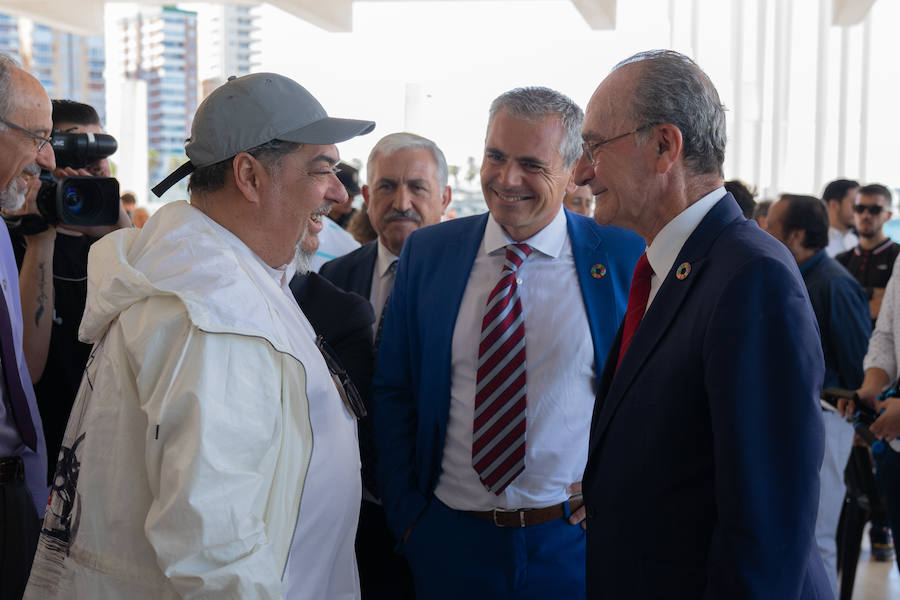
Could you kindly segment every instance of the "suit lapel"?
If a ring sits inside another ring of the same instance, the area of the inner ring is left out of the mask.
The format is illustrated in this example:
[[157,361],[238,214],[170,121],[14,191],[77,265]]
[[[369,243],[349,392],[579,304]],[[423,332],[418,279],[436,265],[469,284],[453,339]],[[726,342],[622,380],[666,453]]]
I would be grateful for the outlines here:
[[[452,353],[452,339],[462,300],[472,268],[482,242],[488,213],[475,220],[474,226],[462,228],[438,247],[429,248],[430,258],[418,262],[423,270],[415,275],[423,282],[410,288],[421,291],[428,290],[427,299],[419,297],[418,324],[425,346],[422,350],[430,356],[423,361],[434,367],[428,374],[434,378],[428,387],[435,392],[425,402],[419,401],[420,410],[433,411],[433,418],[439,429],[438,449],[443,447],[449,415],[450,401]],[[426,248],[417,248],[421,253]],[[481,319],[480,315],[473,318]]]
[[367,244],[363,247],[361,255],[349,280],[351,286],[356,288],[351,290],[368,299],[370,296],[373,277],[373,273],[377,256],[377,239]]
[[587,222],[574,218],[566,210],[567,226],[572,247],[575,267],[589,323],[594,349],[595,378],[602,364],[612,341],[610,327],[603,327],[604,323],[617,319],[615,300],[612,278],[603,276],[597,277],[592,274],[600,269],[607,269],[609,264],[608,256],[601,237]]
[[[609,382],[605,397],[598,394],[591,437],[591,455],[603,436],[617,408],[642,367],[652,355],[654,349],[669,328],[683,304],[702,277],[710,247],[722,231],[731,223],[743,217],[731,194],[726,194],[707,214],[685,243],[642,320],[619,367],[615,370],[621,336],[621,327],[609,357],[602,379],[601,394]],[[679,268],[686,263],[691,267],[686,276],[679,278]]]

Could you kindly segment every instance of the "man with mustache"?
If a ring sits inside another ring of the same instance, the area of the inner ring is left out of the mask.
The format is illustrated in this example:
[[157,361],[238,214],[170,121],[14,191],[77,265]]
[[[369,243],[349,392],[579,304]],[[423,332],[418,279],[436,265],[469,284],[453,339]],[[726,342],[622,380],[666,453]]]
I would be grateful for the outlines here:
[[[17,268],[6,226],[0,226],[0,291],[2,303],[0,310],[0,361],[2,368],[2,382],[0,386],[0,543],[3,547],[0,557],[0,598],[20,598],[28,577],[47,500],[45,443],[39,414],[23,350],[23,322]],[[53,152],[48,143],[52,128],[50,99],[40,83],[5,54],[0,54],[0,191],[0,207],[9,212],[22,207],[29,180],[40,167],[51,169],[55,167]]]
[[378,239],[350,253],[327,263],[320,270],[321,275],[347,291],[353,291],[371,300],[378,324],[393,283],[395,265],[406,239],[411,232],[421,227],[438,223],[451,200],[451,191],[448,185],[448,168],[442,151],[431,140],[411,133],[392,133],[380,139],[370,152],[367,164],[367,184],[361,188],[372,225],[378,235]]
[[[380,340],[380,327],[383,323],[383,309],[392,289],[398,257],[409,234],[422,227],[439,223],[451,199],[446,160],[443,153],[432,140],[410,133],[392,133],[380,139],[370,152],[367,164],[367,184],[361,188],[372,225],[378,235],[377,239],[346,255],[324,264],[319,273],[342,289],[360,294],[370,300],[375,312],[374,334],[376,348]],[[371,416],[360,421],[360,441],[364,487],[357,547],[363,593],[370,598],[399,598],[412,596],[412,582],[406,562],[393,551],[396,543],[387,525],[375,481],[375,451],[372,441]]]
[[583,598],[585,591],[585,537],[580,489],[597,378],[625,307],[628,278],[644,245],[636,235],[617,228],[597,226],[592,220],[563,209],[564,193],[573,191],[572,167],[580,155],[581,109],[565,96],[547,88],[519,88],[501,95],[491,105],[481,172],[482,189],[490,212],[414,231],[406,239],[386,313],[373,390],[378,479],[389,524],[411,566],[418,598]]
[[126,229],[106,236],[92,246],[88,271],[89,293],[79,337],[95,345],[63,441],[47,517],[25,598],[171,598],[175,597],[290,598],[360,598],[353,546],[360,493],[354,397],[335,385],[328,359],[316,345],[316,335],[289,290],[301,239],[314,213],[348,198],[334,170],[340,158],[335,144],[373,130],[373,122],[331,118],[313,96],[293,80],[268,72],[233,78],[211,93],[197,109],[185,150],[189,160],[153,190],[159,195],[189,173],[190,202],[172,202],[160,208],[142,229]]

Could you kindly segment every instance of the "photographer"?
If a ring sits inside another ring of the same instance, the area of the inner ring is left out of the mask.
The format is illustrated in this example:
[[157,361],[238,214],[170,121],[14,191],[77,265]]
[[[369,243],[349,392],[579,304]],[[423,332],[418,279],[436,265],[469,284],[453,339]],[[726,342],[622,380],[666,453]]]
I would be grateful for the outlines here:
[[[88,253],[92,243],[107,232],[131,224],[125,210],[119,206],[119,221],[113,226],[78,227],[40,222],[47,230],[26,234],[13,222],[10,233],[20,272],[20,282],[24,324],[24,348],[43,422],[48,454],[48,482],[52,481],[61,442],[73,402],[92,346],[78,342],[77,333],[84,309],[87,290],[87,271]],[[52,100],[54,137],[64,134],[103,133],[97,112],[89,105],[67,100]],[[110,177],[108,158],[102,157],[77,170],[60,159],[53,175],[57,178],[77,176]],[[25,214],[39,213],[34,203],[40,181],[29,187]]]

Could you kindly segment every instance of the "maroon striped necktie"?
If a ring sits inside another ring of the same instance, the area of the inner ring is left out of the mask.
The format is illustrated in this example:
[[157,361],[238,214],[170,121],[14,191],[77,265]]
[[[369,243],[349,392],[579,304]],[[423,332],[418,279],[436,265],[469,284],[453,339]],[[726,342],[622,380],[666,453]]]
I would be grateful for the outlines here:
[[526,244],[506,245],[506,255],[500,280],[489,295],[483,320],[477,365],[472,454],[472,464],[484,486],[490,491],[498,495],[525,469],[526,431],[526,358],[524,321],[517,283],[517,271],[533,250]]

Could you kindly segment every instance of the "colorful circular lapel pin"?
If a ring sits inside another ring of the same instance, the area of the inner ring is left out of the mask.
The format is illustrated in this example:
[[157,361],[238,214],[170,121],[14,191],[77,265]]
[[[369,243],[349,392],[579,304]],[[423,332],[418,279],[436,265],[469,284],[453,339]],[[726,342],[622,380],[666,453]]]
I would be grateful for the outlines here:
[[691,266],[689,262],[684,262],[677,268],[676,272],[676,276],[678,280],[683,280],[689,276],[691,270]]
[[606,267],[602,264],[599,263],[592,266],[590,272],[593,277],[598,279],[603,277],[606,275],[607,271]]

